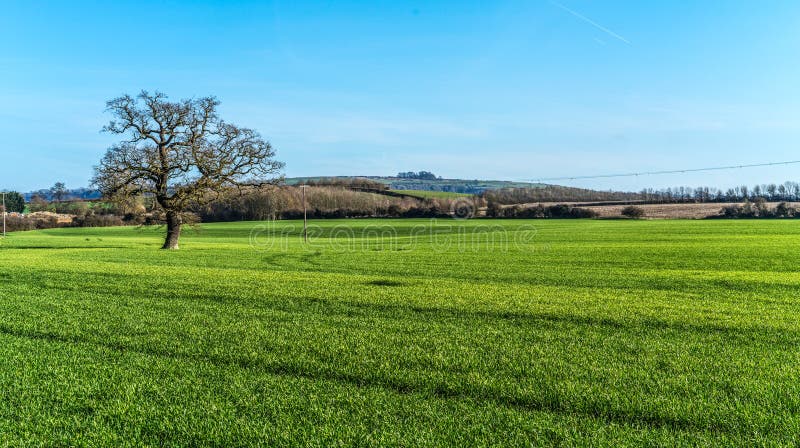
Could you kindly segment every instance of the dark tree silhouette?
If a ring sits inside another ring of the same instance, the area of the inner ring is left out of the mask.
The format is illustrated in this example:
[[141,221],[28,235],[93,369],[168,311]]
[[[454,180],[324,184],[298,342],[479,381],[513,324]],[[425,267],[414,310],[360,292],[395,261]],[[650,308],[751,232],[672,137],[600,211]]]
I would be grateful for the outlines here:
[[641,218],[645,216],[645,212],[642,208],[630,205],[632,206],[627,206],[622,209],[621,213],[622,215],[630,218],[637,219]]
[[25,202],[24,198],[20,193],[15,191],[5,193],[5,202],[6,212],[13,213],[22,213],[25,208]]
[[53,187],[51,187],[49,191],[53,199],[58,202],[62,201],[67,196],[68,192],[64,183],[62,182],[56,182]]
[[119,198],[144,195],[153,197],[164,214],[168,229],[163,249],[177,249],[185,212],[188,207],[207,203],[226,190],[275,183],[283,163],[274,160],[275,151],[256,131],[224,122],[217,114],[218,101],[213,97],[169,102],[165,94],[142,91],[136,98],[126,95],[107,102],[107,110],[116,118],[104,127],[104,131],[126,136],[125,140],[110,148],[95,170],[93,182],[107,198]]

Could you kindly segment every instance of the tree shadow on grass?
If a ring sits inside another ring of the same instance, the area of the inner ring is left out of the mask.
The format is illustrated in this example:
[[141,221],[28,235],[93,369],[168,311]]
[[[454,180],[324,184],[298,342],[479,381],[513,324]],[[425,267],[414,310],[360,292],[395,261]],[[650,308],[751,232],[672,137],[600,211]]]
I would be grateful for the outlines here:
[[[745,327],[728,325],[713,322],[703,323],[664,320],[653,317],[639,316],[624,319],[534,310],[494,310],[445,306],[439,307],[400,303],[370,302],[340,298],[314,297],[295,292],[281,292],[274,291],[260,295],[242,297],[239,291],[232,289],[210,293],[192,286],[192,280],[176,283],[174,279],[167,278],[155,285],[151,277],[149,283],[136,283],[136,287],[131,288],[128,275],[119,273],[91,272],[91,278],[103,278],[108,288],[104,293],[116,297],[123,295],[133,298],[212,302],[220,304],[235,303],[239,306],[257,310],[271,309],[289,313],[317,313],[324,316],[361,317],[406,320],[428,320],[437,318],[450,321],[463,320],[465,325],[471,325],[471,321],[507,323],[534,328],[541,328],[546,325],[559,326],[567,325],[636,333],[649,332],[657,333],[667,331],[678,332],[703,338],[722,336],[732,343],[739,342],[749,344],[756,342],[776,347],[796,347],[800,336],[800,332],[792,329],[755,325]],[[80,287],[81,283],[68,287],[58,285],[70,284],[63,271],[56,270],[37,270],[37,275],[31,278],[31,283],[42,288],[73,291]],[[375,279],[362,284],[377,287],[396,288],[414,285],[407,282],[391,279]],[[167,297],[160,297],[153,292],[162,287],[171,287],[172,293]],[[85,280],[89,274],[81,273],[80,278]],[[117,284],[125,284],[122,288],[113,288]],[[41,285],[47,279],[53,283]]]
[[409,285],[405,282],[396,280],[386,279],[379,279],[377,280],[369,281],[364,284],[367,285],[372,286],[391,287],[399,287]]
[[457,384],[438,381],[425,382],[411,380],[385,374],[373,375],[361,375],[357,372],[352,373],[329,367],[314,368],[285,361],[271,362],[260,359],[201,353],[182,353],[167,349],[105,340],[103,341],[76,335],[64,335],[27,329],[16,329],[0,323],[0,333],[9,336],[54,343],[81,344],[103,348],[122,353],[136,353],[142,355],[193,363],[210,363],[218,367],[235,367],[275,376],[283,376],[314,381],[329,381],[360,388],[379,388],[401,394],[414,394],[442,399],[471,400],[496,404],[504,407],[527,411],[534,411],[578,415],[609,423],[638,427],[646,426],[653,428],[700,432],[749,433],[747,426],[737,421],[718,420],[704,424],[689,416],[666,415],[655,410],[643,412],[632,409],[622,409],[614,403],[598,399],[596,403],[573,404],[554,390],[539,395],[525,394],[512,394],[489,385],[465,387]]
[[46,246],[42,245],[32,246],[10,246],[0,245],[0,250],[73,250],[107,249],[130,249],[130,246],[111,246],[107,245],[95,246]]
[[318,249],[317,251],[301,254],[278,253],[267,255],[262,257],[262,260],[265,264],[280,267],[289,267],[294,265],[303,264],[318,266],[321,264],[316,260],[323,254]]

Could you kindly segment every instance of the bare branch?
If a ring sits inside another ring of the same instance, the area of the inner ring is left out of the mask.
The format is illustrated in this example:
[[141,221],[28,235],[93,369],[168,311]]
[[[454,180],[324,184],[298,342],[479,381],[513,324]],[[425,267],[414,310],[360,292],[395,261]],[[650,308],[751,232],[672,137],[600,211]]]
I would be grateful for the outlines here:
[[[256,131],[227,123],[219,118],[216,111],[219,102],[215,97],[170,102],[163,93],[142,91],[136,98],[125,95],[107,102],[107,109],[115,118],[102,130],[126,137],[120,144],[109,149],[95,170],[94,184],[107,196],[128,195],[152,195],[167,215],[168,233],[171,225],[177,225],[179,234],[180,216],[189,205],[207,203],[226,189],[275,184],[284,165],[274,159],[275,151]],[[170,244],[169,235],[165,247]],[[177,248],[177,236],[173,244]]]

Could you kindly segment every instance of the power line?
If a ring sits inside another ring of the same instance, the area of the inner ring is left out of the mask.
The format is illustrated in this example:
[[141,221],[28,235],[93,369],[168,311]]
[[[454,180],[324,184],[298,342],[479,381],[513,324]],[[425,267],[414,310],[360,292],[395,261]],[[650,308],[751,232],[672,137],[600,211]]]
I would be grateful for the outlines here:
[[799,164],[800,160],[795,161],[773,162],[767,163],[724,166],[703,168],[683,169],[639,172],[611,174],[555,177],[532,179],[528,180],[532,182],[556,181],[563,180],[574,180],[595,179],[606,178],[629,177],[669,174],[675,174],[695,172],[717,171],[758,167],[762,167],[782,165]]

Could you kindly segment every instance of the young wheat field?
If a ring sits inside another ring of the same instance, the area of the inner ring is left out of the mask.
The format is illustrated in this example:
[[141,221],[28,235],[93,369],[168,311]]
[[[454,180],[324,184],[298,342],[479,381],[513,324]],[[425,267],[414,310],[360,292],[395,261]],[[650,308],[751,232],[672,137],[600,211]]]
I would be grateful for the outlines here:
[[206,224],[185,231],[180,251],[160,251],[163,228],[64,229],[10,234],[0,245],[0,445],[183,446],[427,446],[632,445],[693,446],[707,444],[794,445],[800,432],[800,227],[794,221],[639,221],[346,220],[314,222],[305,244],[299,222]]

